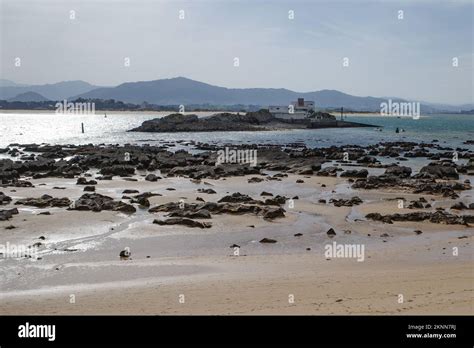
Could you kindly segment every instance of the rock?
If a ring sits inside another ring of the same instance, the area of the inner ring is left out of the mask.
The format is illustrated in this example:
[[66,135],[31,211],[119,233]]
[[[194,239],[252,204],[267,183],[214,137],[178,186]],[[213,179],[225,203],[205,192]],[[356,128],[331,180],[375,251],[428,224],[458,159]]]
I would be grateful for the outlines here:
[[102,195],[95,193],[88,193],[82,195],[79,199],[75,201],[73,205],[68,208],[68,210],[73,210],[90,211],[99,212],[103,210],[107,210],[118,211],[125,213],[133,213],[137,211],[132,205],[124,203],[120,201],[115,201],[110,197]]
[[277,195],[276,197],[272,198],[266,199],[264,203],[266,205],[273,205],[277,206],[285,204],[287,198],[283,196]]
[[178,113],[171,114],[166,116],[145,121],[138,127],[129,131],[150,132],[188,132],[211,131],[239,131],[262,130],[262,125],[269,123],[275,120],[272,114],[267,110],[262,110],[255,112],[248,112],[244,115],[240,114],[226,113],[218,113],[204,118],[200,118],[194,114],[185,115]]
[[86,192],[95,192],[95,186],[85,186],[83,191]]
[[21,205],[34,206],[39,208],[50,207],[67,207],[73,202],[66,197],[60,198],[54,198],[51,196],[45,194],[39,198],[29,198],[21,199],[15,202],[15,205]]
[[146,181],[155,182],[159,179],[163,179],[162,178],[154,174],[150,174],[152,173],[148,174],[145,178]]
[[255,201],[249,196],[244,194],[240,194],[238,191],[237,193],[233,193],[232,195],[225,196],[218,201],[219,203],[223,202],[240,203],[246,202],[250,203]]
[[388,175],[395,176],[399,178],[409,178],[412,172],[412,170],[410,167],[402,166],[394,166],[387,168],[384,174],[384,175]]
[[300,179],[298,179],[297,178],[296,183],[304,183],[304,180]]
[[331,228],[327,231],[327,235],[330,237],[334,237],[336,234],[336,233],[333,228]]
[[186,218],[168,218],[170,219],[163,220],[159,220],[155,219],[153,222],[154,224],[163,225],[177,225],[175,224],[191,227],[205,228],[209,228],[213,225],[210,223],[200,222],[196,221]]
[[366,215],[366,219],[371,219],[377,221],[381,221],[385,223],[392,223],[392,221],[409,221],[416,222],[428,220],[433,223],[455,224],[466,225],[474,222],[474,216],[470,215],[461,215],[459,216],[442,211],[437,211],[435,212],[416,212],[404,214],[400,214],[382,215],[378,213],[371,213]]
[[450,209],[461,210],[468,209],[468,207],[462,202],[458,202],[456,203],[450,207],[452,208]]
[[12,200],[12,198],[8,196],[7,196],[2,192],[0,192],[0,205],[7,204],[9,204]]
[[126,194],[130,194],[139,193],[139,190],[131,189],[126,189],[121,193]]
[[424,233],[420,230],[415,230],[414,233],[418,235]]
[[236,244],[233,244],[229,247],[232,248],[240,248],[240,246]]
[[18,209],[16,208],[12,208],[14,209],[0,210],[0,221],[5,221],[11,219],[13,215],[18,214]]
[[424,175],[422,174],[427,174],[434,178],[441,179],[459,179],[459,175],[454,167],[441,165],[433,165],[429,164],[431,165],[426,166],[421,169],[419,174],[421,174],[422,175],[417,175],[417,177]]
[[270,220],[273,219],[283,217],[285,217],[284,212],[286,211],[280,207],[278,208],[267,208],[263,215],[264,219]]
[[133,166],[127,165],[114,165],[106,167],[105,167],[100,170],[100,174],[107,175],[117,175],[122,177],[126,177],[127,176],[132,175],[135,173],[135,169]]
[[297,233],[293,235],[296,237],[299,237],[304,235],[301,233]]
[[308,167],[303,167],[297,170],[296,173],[296,174],[303,175],[312,175],[314,172],[312,167],[310,166],[306,166]]
[[89,181],[84,177],[79,177],[77,180],[76,185],[96,185],[97,183],[97,181],[93,180],[89,180]]
[[259,241],[261,243],[277,243],[277,241],[273,239],[268,238],[264,238]]
[[171,217],[182,217],[192,219],[211,219],[211,215],[209,211],[205,209],[201,209],[197,211],[191,211],[180,210],[174,211],[168,215]]
[[[338,168],[333,166],[331,166],[329,167],[323,168],[322,170],[318,171],[316,175],[319,176],[327,176],[336,177],[337,175]],[[325,184],[324,186],[321,187],[325,187]]]
[[359,197],[355,196],[350,199],[330,199],[330,201],[328,202],[332,203],[337,207],[346,206],[350,207],[354,205],[358,205],[362,203],[363,202]]
[[264,181],[264,179],[262,178],[257,177],[253,177],[249,179],[248,178],[248,183],[258,183]]
[[196,190],[201,193],[212,194],[216,194],[216,191],[212,189],[208,188],[210,189],[201,189],[203,188]]
[[273,196],[273,194],[268,192],[263,191],[260,195],[261,196]]
[[125,248],[124,250],[120,251],[119,256],[122,258],[129,258],[131,256],[131,252],[129,248]]
[[132,205],[134,203],[141,205],[139,206],[142,207],[146,208],[150,207],[150,203],[148,199],[147,198],[143,196],[139,196],[138,198],[135,198],[131,200]]

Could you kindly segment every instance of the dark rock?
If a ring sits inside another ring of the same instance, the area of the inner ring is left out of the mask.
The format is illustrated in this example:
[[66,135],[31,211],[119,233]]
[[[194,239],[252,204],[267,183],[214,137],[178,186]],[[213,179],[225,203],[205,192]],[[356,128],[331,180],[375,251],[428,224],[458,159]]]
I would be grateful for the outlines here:
[[196,190],[201,193],[212,194],[216,194],[216,191],[212,189],[208,188],[210,189],[201,189],[203,188]]
[[39,198],[29,198],[21,199],[15,202],[15,205],[21,205],[34,206],[39,208],[50,207],[66,207],[70,205],[72,201],[67,198],[54,198],[51,196],[45,194]]
[[150,174],[152,173],[148,174],[145,178],[146,181],[155,182],[159,179],[163,179],[162,178],[154,174]]
[[248,183],[258,183],[264,181],[264,179],[262,178],[257,177],[253,177],[249,179],[248,178]]
[[411,176],[412,170],[410,167],[402,166],[394,166],[387,168],[384,174],[384,175],[388,175],[395,176],[399,178],[407,178]]
[[126,189],[121,193],[126,194],[130,194],[139,193],[139,190],[130,189]]
[[424,174],[427,174],[434,178],[441,179],[459,179],[459,175],[454,167],[441,165],[430,165],[423,167],[420,171],[421,175],[417,175],[418,178]]
[[170,219],[162,220],[156,220],[156,218],[153,222],[154,224],[163,225],[182,225],[190,227],[206,228],[210,228],[212,225],[211,223],[195,221],[187,218],[168,218]]
[[18,209],[16,208],[12,208],[14,209],[0,210],[0,221],[5,221],[11,219],[13,215],[18,214]]
[[83,191],[86,192],[95,192],[95,186],[85,186]]
[[339,176],[344,177],[349,177],[362,178],[366,178],[368,175],[368,171],[365,169],[361,169],[363,170],[348,170],[340,174],[342,175]]
[[8,196],[7,196],[2,192],[0,192],[0,205],[5,204],[9,204],[12,200],[12,198]]
[[350,199],[330,199],[330,201],[328,202],[332,203],[337,207],[346,206],[350,207],[354,205],[358,205],[362,203],[363,202],[359,197],[355,196]]
[[260,195],[261,196],[273,196],[273,194],[268,192],[263,191]]
[[107,175],[117,175],[123,177],[125,177],[129,175],[133,175],[135,173],[135,169],[133,166],[127,165],[113,165],[111,166],[102,168],[100,171],[100,174]]
[[452,208],[450,209],[461,210],[468,209],[468,207],[462,202],[458,202],[456,203],[450,207]]
[[334,237],[336,234],[336,233],[333,228],[331,228],[327,231],[327,235],[330,237]]
[[96,185],[97,183],[97,181],[93,180],[89,180],[89,181],[84,177],[79,177],[77,180],[76,184],[79,185]]
[[265,211],[263,216],[264,218],[269,220],[282,217],[285,217],[284,212],[286,211],[280,207],[281,208],[267,208]]
[[264,238],[259,241],[261,243],[277,243],[277,241],[273,239],[268,238]]
[[132,205],[124,203],[120,201],[115,201],[110,197],[102,195],[95,193],[89,193],[82,195],[79,199],[75,201],[73,205],[68,208],[68,210],[73,210],[90,211],[99,212],[103,210],[107,210],[118,211],[126,213],[133,213],[137,211]]

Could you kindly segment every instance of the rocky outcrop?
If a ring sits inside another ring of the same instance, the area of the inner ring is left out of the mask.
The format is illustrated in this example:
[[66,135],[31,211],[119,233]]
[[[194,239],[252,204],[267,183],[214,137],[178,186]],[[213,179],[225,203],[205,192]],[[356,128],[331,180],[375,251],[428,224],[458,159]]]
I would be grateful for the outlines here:
[[368,175],[368,171],[365,169],[361,169],[363,170],[347,170],[340,174],[342,175],[339,176],[343,177],[362,178],[366,178]]
[[15,205],[21,205],[32,206],[40,208],[51,207],[67,207],[73,202],[68,198],[55,198],[46,194],[38,198],[29,198],[21,199],[15,202]]
[[443,179],[447,180],[454,179],[456,180],[459,179],[459,175],[454,167],[446,165],[432,164],[424,167],[420,170],[419,174],[415,175],[416,178],[428,178]]
[[125,213],[132,213],[136,212],[136,208],[129,204],[119,201],[115,201],[110,197],[102,195],[96,193],[88,194],[83,195],[70,206],[67,210],[73,210],[88,211],[99,212],[103,210],[119,211]]
[[435,212],[417,212],[402,214],[395,214],[383,215],[379,213],[371,213],[366,215],[366,218],[373,220],[391,224],[394,221],[405,221],[418,222],[427,220],[433,223],[444,224],[452,224],[467,225],[474,222],[474,215],[456,215],[452,214],[442,211],[437,211]]
[[229,113],[220,113],[207,117],[199,117],[194,114],[185,115],[179,113],[171,114],[167,116],[146,121],[140,126],[131,130],[137,132],[174,132],[231,131],[246,131],[259,129],[264,130],[258,126],[270,123],[276,119],[266,110],[262,110],[258,112],[250,112],[244,115]]
[[387,168],[384,174],[386,176],[394,176],[400,178],[407,178],[411,176],[412,170],[410,167],[402,166],[393,166],[388,168]]

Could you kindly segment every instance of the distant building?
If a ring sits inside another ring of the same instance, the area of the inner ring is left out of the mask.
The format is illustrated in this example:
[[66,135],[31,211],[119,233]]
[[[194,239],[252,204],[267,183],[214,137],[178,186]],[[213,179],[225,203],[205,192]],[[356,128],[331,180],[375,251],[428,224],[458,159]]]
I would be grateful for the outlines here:
[[298,98],[298,100],[294,102],[287,106],[269,106],[269,111],[273,116],[277,118],[289,120],[293,119],[295,120],[308,118],[312,114],[313,114],[315,109],[315,105],[314,101],[305,101],[304,98]]

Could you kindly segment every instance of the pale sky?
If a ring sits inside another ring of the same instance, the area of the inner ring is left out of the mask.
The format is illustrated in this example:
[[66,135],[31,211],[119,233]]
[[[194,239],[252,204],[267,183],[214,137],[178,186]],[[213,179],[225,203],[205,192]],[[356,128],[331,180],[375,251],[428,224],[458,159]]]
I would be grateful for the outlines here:
[[[474,1],[432,0],[381,1],[355,0],[276,0],[272,1],[252,0],[163,1],[139,0],[0,0],[1,44],[0,62],[2,78],[21,83],[40,84],[71,80],[83,80],[96,85],[116,85],[124,82],[151,80],[182,76],[219,86],[235,88],[257,87],[286,88],[301,92],[332,89],[359,96],[386,96],[433,102],[457,104],[473,103],[473,33]],[[15,67],[16,57],[21,58],[21,66]],[[123,66],[126,58],[130,58],[130,67]],[[343,67],[344,57],[348,58],[349,66]],[[239,58],[239,67],[234,66],[235,57]],[[457,58],[458,66],[453,68],[453,58]],[[289,19],[289,11],[294,11],[294,19]],[[179,18],[180,10],[184,10],[184,19]],[[75,18],[70,19],[73,10]]]

